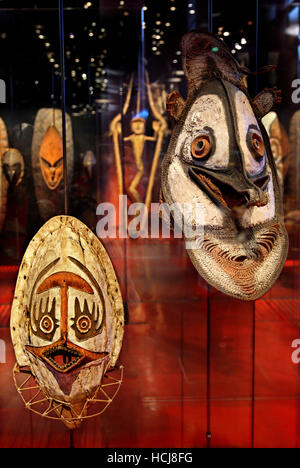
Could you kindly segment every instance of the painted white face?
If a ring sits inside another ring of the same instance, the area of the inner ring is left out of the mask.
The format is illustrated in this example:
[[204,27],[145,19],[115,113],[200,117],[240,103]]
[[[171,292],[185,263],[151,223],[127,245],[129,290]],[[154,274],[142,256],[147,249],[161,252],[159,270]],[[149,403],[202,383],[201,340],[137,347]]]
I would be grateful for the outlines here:
[[13,185],[18,186],[21,182],[23,178],[24,172],[24,160],[22,154],[16,149],[8,149],[3,156],[3,167],[4,173],[9,183]]
[[163,163],[162,180],[163,198],[170,204],[176,203],[200,207],[200,215],[186,219],[187,224],[197,226],[200,235],[187,244],[189,254],[196,268],[205,279],[218,289],[230,295],[243,299],[254,299],[262,295],[275,281],[284,263],[287,249],[287,239],[282,219],[280,194],[272,157],[266,135],[257,120],[248,97],[238,88],[232,84],[221,80],[213,80],[204,85],[196,95],[192,96],[186,104],[180,121],[174,131],[167,155]]
[[22,366],[29,365],[44,392],[53,399],[75,405],[84,404],[87,398],[92,397],[99,386],[104,372],[109,364],[114,365],[121,347],[123,332],[123,310],[119,287],[110,261],[101,243],[87,227],[74,218],[64,216],[51,219],[39,232],[31,242],[25,254],[19,275],[12,312],[11,331],[18,363]]

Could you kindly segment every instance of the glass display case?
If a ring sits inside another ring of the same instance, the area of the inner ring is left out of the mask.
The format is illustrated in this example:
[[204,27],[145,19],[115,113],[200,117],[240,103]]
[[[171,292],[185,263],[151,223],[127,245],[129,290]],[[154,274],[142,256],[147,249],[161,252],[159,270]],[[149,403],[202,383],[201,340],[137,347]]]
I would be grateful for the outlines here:
[[[155,447],[186,448],[255,448],[300,447],[300,298],[299,293],[300,243],[300,58],[299,53],[300,5],[290,0],[251,0],[243,4],[221,1],[167,0],[163,2],[134,0],[1,0],[0,5],[0,142],[1,146],[0,267],[0,447],[146,448]],[[194,267],[185,248],[185,242],[171,229],[163,229],[164,222],[155,230],[153,220],[162,217],[161,169],[175,124],[167,109],[167,95],[178,91],[186,100],[188,89],[182,61],[181,37],[193,30],[212,33],[228,46],[233,58],[246,70],[248,91],[251,98],[263,90],[278,87],[282,92],[273,109],[261,120],[269,137],[283,200],[284,222],[289,238],[289,251],[280,276],[266,294],[256,300],[240,300],[224,294],[208,284]],[[98,417],[83,421],[78,429],[71,431],[57,420],[46,418],[27,410],[14,385],[13,370],[16,361],[9,326],[17,276],[26,248],[45,222],[57,215],[75,216],[99,237],[113,264],[121,289],[126,320],[124,339],[119,361],[124,367],[123,383],[112,404]],[[139,228],[133,220],[139,215]]]

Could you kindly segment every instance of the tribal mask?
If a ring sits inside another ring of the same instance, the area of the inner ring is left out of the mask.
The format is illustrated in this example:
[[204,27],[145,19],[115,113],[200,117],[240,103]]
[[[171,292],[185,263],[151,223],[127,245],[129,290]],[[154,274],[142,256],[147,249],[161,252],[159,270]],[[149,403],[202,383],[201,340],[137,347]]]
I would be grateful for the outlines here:
[[252,101],[248,96],[244,71],[235,60],[224,43],[207,34],[192,32],[183,37],[182,44],[183,62],[189,90],[187,102],[176,91],[170,94],[167,104],[169,113],[177,121],[167,154],[162,164],[162,193],[164,201],[171,205],[175,203],[201,207],[201,216],[193,216],[186,220],[193,228],[201,226],[203,234],[187,245],[189,255],[198,272],[212,285],[228,295],[245,300],[253,300],[263,295],[275,282],[285,262],[288,245],[287,235],[283,224],[281,195],[277,176],[268,138],[260,121],[262,116],[269,112],[274,102],[280,101],[278,90],[265,90]]
[[4,121],[0,117],[0,232],[1,230],[5,219],[6,213],[7,196],[8,188],[8,183],[4,173],[3,164],[3,154],[7,151],[8,147],[8,136],[6,126]]
[[270,141],[270,145],[274,160],[277,171],[279,181],[281,189],[283,190],[284,180],[287,174],[289,166],[290,146],[288,136],[277,115],[275,112],[270,112],[262,118],[262,122],[267,132]]
[[76,219],[68,216],[54,217],[44,225],[31,242],[25,254],[19,273],[12,310],[11,325],[12,339],[19,367],[28,366],[45,396],[58,404],[63,402],[62,419],[67,421],[68,428],[76,426],[80,421],[68,421],[68,416],[72,410],[78,414],[82,414],[88,398],[93,398],[99,387],[106,369],[115,366],[121,347],[123,335],[123,305],[119,287],[111,262],[104,248],[98,239],[86,226]]
[[[41,217],[45,221],[58,214],[64,214],[64,191],[62,190],[63,172],[63,156],[62,133],[62,111],[58,109],[43,108],[38,111],[35,119],[32,143],[32,169],[36,199]],[[66,144],[67,172],[68,182],[71,186],[74,166],[74,150],[72,124],[70,116],[66,113]]]
[[24,160],[22,155],[19,150],[15,149],[8,149],[3,156],[3,167],[4,173],[9,183],[12,185],[18,186],[22,181],[24,174]]
[[62,137],[54,126],[50,126],[44,137],[39,153],[41,169],[45,182],[49,189],[54,190],[58,187],[62,179],[63,175],[63,150]]
[[88,174],[89,178],[92,178],[93,173],[93,169],[96,165],[96,159],[94,153],[90,150],[89,150],[85,153],[83,161],[83,165]]

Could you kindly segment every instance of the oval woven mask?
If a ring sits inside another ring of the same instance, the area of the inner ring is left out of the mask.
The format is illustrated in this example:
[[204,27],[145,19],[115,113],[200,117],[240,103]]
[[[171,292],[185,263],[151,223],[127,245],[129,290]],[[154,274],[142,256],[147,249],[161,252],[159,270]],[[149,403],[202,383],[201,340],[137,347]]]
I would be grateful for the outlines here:
[[[170,115],[177,121],[168,150],[162,165],[162,199],[170,205],[177,204],[179,211],[184,217],[189,236],[185,233],[188,253],[195,267],[207,282],[226,294],[240,299],[251,300],[259,298],[274,284],[285,262],[288,245],[287,235],[283,222],[281,193],[268,137],[260,120],[278,99],[277,90],[271,90],[259,94],[254,100],[250,100],[245,83],[245,74],[222,42],[209,35],[196,33],[190,33],[183,37],[182,46],[183,63],[189,86],[189,93],[186,103],[176,91],[169,96],[167,105]],[[184,206],[191,206],[187,216]]]

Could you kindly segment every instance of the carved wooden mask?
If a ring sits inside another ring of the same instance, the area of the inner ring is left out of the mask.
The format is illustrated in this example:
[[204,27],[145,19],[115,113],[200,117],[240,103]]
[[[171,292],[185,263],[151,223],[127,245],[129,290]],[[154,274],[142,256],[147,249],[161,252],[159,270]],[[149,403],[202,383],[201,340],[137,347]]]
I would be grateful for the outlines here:
[[11,323],[11,334],[17,360],[19,366],[29,366],[33,375],[46,395],[58,402],[63,402],[76,408],[77,413],[81,411],[87,399],[92,397],[99,386],[107,366],[115,366],[121,347],[123,335],[123,304],[119,287],[112,264],[104,248],[98,239],[86,226],[76,219],[68,216],[54,217],[45,224],[32,240],[25,254],[19,273],[12,310]]
[[93,152],[94,151],[89,150],[85,153],[83,161],[83,165],[90,179],[92,178],[93,174],[93,170],[96,165],[96,158]]
[[[38,111],[35,119],[32,146],[32,167],[36,199],[40,214],[43,220],[46,221],[55,215],[64,213],[63,169],[62,129],[62,113],[60,109],[43,108]],[[72,182],[74,164],[74,150],[72,124],[70,116],[66,113],[66,142],[67,158],[68,180],[70,186]]]
[[190,91],[186,103],[176,91],[169,96],[167,105],[169,113],[177,121],[167,154],[162,164],[162,198],[169,204],[177,203],[201,206],[201,216],[189,219],[190,224],[202,224],[202,234],[187,251],[198,272],[212,285],[228,295],[245,300],[253,300],[263,295],[275,282],[285,262],[288,244],[287,235],[283,224],[281,196],[274,162],[266,132],[261,123],[261,117],[268,112],[278,97],[277,90],[267,90],[251,100],[248,95],[243,71],[222,42],[209,35],[192,32],[184,36],[182,43],[183,63]]
[[41,170],[46,184],[50,190],[55,190],[59,185],[63,177],[63,147],[62,138],[55,126],[51,126],[47,131],[42,142],[39,154]]
[[19,150],[12,148],[14,149],[9,149],[4,153],[3,158],[3,170],[8,182],[12,185],[17,186],[21,183],[24,175],[24,160],[22,155]]

